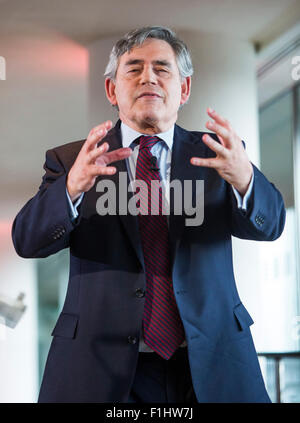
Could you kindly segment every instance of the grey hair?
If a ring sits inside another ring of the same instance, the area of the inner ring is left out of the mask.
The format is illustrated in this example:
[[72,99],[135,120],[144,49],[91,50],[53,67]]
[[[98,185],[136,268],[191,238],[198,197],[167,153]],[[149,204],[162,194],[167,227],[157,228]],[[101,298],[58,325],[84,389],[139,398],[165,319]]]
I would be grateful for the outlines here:
[[105,70],[104,76],[109,78],[115,80],[118,67],[119,59],[125,52],[129,52],[134,47],[143,44],[147,38],[152,38],[162,40],[168,42],[172,48],[175,54],[177,64],[181,78],[183,79],[193,74],[193,69],[191,55],[185,43],[177,37],[175,33],[169,28],[158,26],[151,26],[149,27],[145,27],[131,31],[126,34],[116,42],[110,54],[109,60]]

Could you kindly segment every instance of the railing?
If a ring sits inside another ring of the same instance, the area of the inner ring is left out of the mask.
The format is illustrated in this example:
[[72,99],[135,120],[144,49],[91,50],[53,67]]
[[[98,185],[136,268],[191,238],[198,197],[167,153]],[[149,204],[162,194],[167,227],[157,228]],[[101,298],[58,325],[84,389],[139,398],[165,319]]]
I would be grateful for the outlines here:
[[280,372],[280,363],[282,359],[291,358],[300,358],[300,352],[262,352],[258,353],[258,357],[263,357],[267,359],[271,359],[275,361],[275,382],[276,398],[276,402],[279,403],[281,402],[281,393]]

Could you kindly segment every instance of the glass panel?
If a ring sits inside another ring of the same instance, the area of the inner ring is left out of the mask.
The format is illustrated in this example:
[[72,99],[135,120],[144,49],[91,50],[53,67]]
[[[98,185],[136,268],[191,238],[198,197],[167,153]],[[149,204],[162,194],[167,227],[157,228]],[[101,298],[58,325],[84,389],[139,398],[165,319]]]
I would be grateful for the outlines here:
[[260,323],[261,327],[261,335],[256,345],[259,352],[282,352],[297,351],[299,347],[299,338],[295,333],[295,326],[297,325],[298,311],[297,267],[296,259],[297,233],[294,192],[293,139],[293,92],[289,91],[275,99],[260,110],[260,139],[261,169],[268,179],[273,182],[283,195],[287,211],[286,226],[282,236],[274,242],[259,242],[260,254],[260,272],[261,276],[260,289],[260,295],[263,300],[263,309]]
[[276,402],[276,385],[275,360],[264,357],[259,357],[259,361],[262,373],[265,383],[266,389],[271,400],[273,404],[274,403]]
[[275,184],[282,194],[287,208],[294,207],[293,163],[293,96],[291,90],[262,108],[259,115],[260,137],[261,168],[266,177]]
[[[296,105],[298,115],[295,119],[295,91],[289,91],[276,98],[260,110],[260,127],[261,169],[270,181],[274,183],[283,195],[287,211],[286,226],[282,236],[277,240],[271,243],[263,242],[259,244],[261,261],[260,265],[261,275],[260,294],[264,301],[260,342],[256,344],[258,352],[283,353],[282,359],[278,356],[279,364],[279,371],[280,393],[281,402],[289,403],[300,402],[300,358],[284,357],[285,353],[300,351],[300,341],[299,282],[299,244],[298,234],[299,222],[299,198],[294,194],[299,190],[297,174],[298,167],[294,168],[294,163],[298,163],[300,158],[299,147],[295,148],[295,128],[300,122],[300,89],[298,86],[298,105]],[[276,403],[276,367],[274,358],[259,357],[262,370],[268,392],[272,401]],[[298,133],[298,143],[300,142],[300,138]]]
[[[296,357],[281,357],[280,352],[276,357],[264,357],[260,356],[259,360],[268,393],[272,402],[277,402],[277,396],[281,403],[300,403],[300,355]],[[277,375],[278,379],[276,384],[276,360],[278,363],[278,368],[279,370]],[[277,393],[276,387],[278,391]]]
[[296,358],[286,358],[281,360],[280,367],[280,373],[281,395],[281,402],[286,403],[300,403],[300,359]]

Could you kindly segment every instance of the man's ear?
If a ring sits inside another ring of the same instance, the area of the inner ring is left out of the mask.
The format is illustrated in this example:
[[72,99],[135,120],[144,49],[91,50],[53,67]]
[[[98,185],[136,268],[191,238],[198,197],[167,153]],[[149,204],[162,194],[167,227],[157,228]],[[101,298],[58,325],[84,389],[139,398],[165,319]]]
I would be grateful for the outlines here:
[[185,104],[188,100],[190,95],[191,87],[191,77],[185,77],[183,81],[181,83],[181,98],[180,105],[181,105]]
[[106,78],[105,81],[105,89],[107,98],[112,105],[115,106],[117,105],[117,101],[115,91],[115,86],[116,88],[114,81],[110,78]]

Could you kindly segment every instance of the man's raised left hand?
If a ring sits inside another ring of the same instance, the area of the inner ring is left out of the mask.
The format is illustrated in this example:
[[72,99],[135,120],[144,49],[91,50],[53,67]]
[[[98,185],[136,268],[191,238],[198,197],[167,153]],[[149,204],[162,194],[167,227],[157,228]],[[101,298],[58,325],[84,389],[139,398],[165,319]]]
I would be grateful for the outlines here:
[[214,120],[206,122],[206,127],[211,131],[216,133],[221,143],[216,142],[209,134],[204,134],[202,138],[204,143],[213,151],[217,154],[215,158],[208,158],[192,157],[190,160],[191,164],[198,166],[203,166],[213,168],[217,171],[222,178],[232,185],[242,196],[246,193],[252,177],[253,169],[251,162],[249,160],[240,138],[232,128],[228,120],[227,120],[210,108],[207,108],[207,114]]

